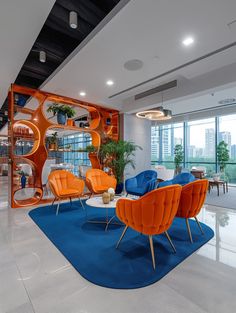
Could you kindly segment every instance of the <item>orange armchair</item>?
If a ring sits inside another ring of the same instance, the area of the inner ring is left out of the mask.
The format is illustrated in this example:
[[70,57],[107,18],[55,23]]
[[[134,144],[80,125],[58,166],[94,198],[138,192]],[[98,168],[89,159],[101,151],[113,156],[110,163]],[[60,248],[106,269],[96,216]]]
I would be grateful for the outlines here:
[[149,236],[149,240],[154,270],[155,268],[155,260],[152,236],[162,233],[165,233],[175,253],[176,252],[175,248],[167,232],[172,223],[178,209],[182,187],[179,185],[173,185],[154,190],[148,193],[136,200],[126,199],[125,198],[117,200],[116,210],[116,214],[121,221],[126,225],[124,230],[117,244],[117,249],[128,228],[129,227],[141,233]]
[[194,217],[202,234],[203,234],[203,231],[201,226],[196,216],[197,216],[201,209],[204,203],[206,196],[208,188],[208,180],[204,179],[200,179],[202,180],[197,180],[183,186],[180,201],[178,210],[176,216],[178,217],[185,218],[186,220],[186,224],[189,236],[191,243],[193,242],[188,218]]
[[51,190],[55,197],[52,204],[52,206],[57,199],[59,201],[57,207],[56,215],[58,215],[60,203],[60,200],[67,199],[69,198],[71,203],[71,198],[74,197],[79,197],[79,200],[83,192],[84,188],[85,185],[83,180],[79,179],[71,173],[65,170],[56,170],[52,172],[51,172],[49,176],[48,177],[48,182]]
[[116,180],[113,176],[110,176],[103,171],[99,169],[89,169],[86,173],[86,184],[88,188],[92,194],[100,194],[106,191],[110,188],[116,188],[117,181]]

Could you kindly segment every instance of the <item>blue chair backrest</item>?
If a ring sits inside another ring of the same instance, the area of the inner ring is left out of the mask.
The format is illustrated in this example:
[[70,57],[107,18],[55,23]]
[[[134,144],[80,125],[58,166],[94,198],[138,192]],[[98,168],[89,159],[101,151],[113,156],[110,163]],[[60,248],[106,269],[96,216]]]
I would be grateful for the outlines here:
[[140,173],[136,176],[137,181],[137,185],[140,186],[142,186],[144,183],[153,179],[157,179],[157,172],[152,170],[147,170],[145,171],[144,171]]
[[175,176],[172,181],[172,184],[186,184],[195,180],[195,177],[190,173],[188,173],[184,172],[186,173],[181,173]]

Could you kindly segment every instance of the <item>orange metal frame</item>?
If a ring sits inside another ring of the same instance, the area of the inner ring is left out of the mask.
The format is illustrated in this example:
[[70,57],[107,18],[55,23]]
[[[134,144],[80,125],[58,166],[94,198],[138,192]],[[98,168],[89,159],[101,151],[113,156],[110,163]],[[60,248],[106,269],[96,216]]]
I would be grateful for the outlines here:
[[[8,133],[10,145],[9,154],[9,203],[12,208],[25,207],[31,205],[39,204],[42,200],[43,194],[43,190],[41,176],[43,167],[48,155],[47,149],[45,144],[46,134],[47,130],[54,128],[59,128],[67,130],[73,130],[76,132],[87,132],[91,134],[92,140],[92,144],[99,149],[101,143],[108,139],[118,140],[119,134],[119,112],[116,110],[106,108],[90,103],[42,91],[20,86],[12,84],[8,94],[9,108],[8,115],[9,113]],[[90,113],[91,118],[90,127],[86,128],[81,128],[74,126],[62,125],[54,123],[47,119],[43,110],[45,101],[49,101],[67,104],[85,109]],[[14,184],[14,173],[18,162],[27,163],[31,165],[34,177],[34,184],[35,192],[34,197],[27,200],[18,200],[14,199],[14,196],[19,187]],[[34,132],[34,146],[29,154],[20,156],[14,154],[15,141],[14,136],[14,128],[19,124],[27,126]],[[37,99],[39,104],[36,110],[22,107],[14,104],[14,93],[30,96],[31,97]],[[19,112],[30,115],[30,119],[24,120],[17,120],[14,118],[15,112]],[[111,121],[110,125],[107,125],[107,118],[109,117]]]

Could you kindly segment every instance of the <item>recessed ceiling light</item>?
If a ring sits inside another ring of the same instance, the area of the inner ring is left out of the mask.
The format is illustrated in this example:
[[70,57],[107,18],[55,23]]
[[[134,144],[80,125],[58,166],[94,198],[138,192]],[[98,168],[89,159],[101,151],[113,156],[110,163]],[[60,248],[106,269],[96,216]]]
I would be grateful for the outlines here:
[[183,45],[188,46],[194,43],[194,41],[193,37],[187,37],[182,41]]
[[78,94],[81,94],[79,95],[83,97],[86,96],[86,92],[82,91]]
[[71,28],[76,29],[78,26],[78,16],[76,12],[72,11],[69,13],[69,24]]
[[106,84],[109,86],[111,86],[115,83],[111,80],[107,80]]
[[46,61],[46,52],[41,50],[40,52],[39,50],[39,59],[41,63],[45,63]]

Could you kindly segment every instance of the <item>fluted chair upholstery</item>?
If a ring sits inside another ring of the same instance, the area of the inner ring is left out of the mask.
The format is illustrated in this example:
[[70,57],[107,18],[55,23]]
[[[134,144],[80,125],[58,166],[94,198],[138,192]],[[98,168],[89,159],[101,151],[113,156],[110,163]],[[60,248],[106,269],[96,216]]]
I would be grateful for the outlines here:
[[100,194],[106,191],[110,188],[114,188],[115,190],[117,182],[115,177],[111,176],[110,176],[103,171],[99,169],[89,169],[86,173],[86,184],[88,188],[92,194]]
[[182,186],[186,185],[187,184],[196,180],[196,178],[192,174],[187,172],[183,172],[175,176],[173,179],[164,181],[159,183],[158,186],[158,188],[167,186],[171,185],[178,184]]
[[174,185],[172,186],[168,186],[164,188],[154,190],[150,192],[136,200],[126,199],[125,198],[117,200],[116,210],[116,214],[121,221],[126,225],[124,230],[117,244],[117,248],[118,247],[126,231],[129,227],[141,233],[149,236],[149,240],[151,251],[154,270],[155,268],[155,260],[154,253],[152,236],[165,232],[166,236],[175,252],[175,248],[167,232],[172,223],[177,211],[178,210],[182,187],[179,185]]
[[65,170],[56,170],[52,172],[51,172],[49,176],[48,177],[48,182],[51,190],[54,195],[55,199],[54,199],[53,203],[57,200],[59,200],[56,215],[59,212],[60,200],[66,199],[70,199],[70,202],[72,197],[76,197],[80,198],[83,193],[84,188],[85,184],[83,180],[79,179],[70,172],[69,172]]
[[156,188],[157,176],[157,172],[152,170],[147,170],[140,173],[136,176],[128,179],[125,182],[125,187],[127,194],[135,195],[137,196],[141,196],[155,189]]
[[203,235],[203,231],[199,222],[196,216],[197,216],[201,209],[205,201],[206,195],[207,195],[208,185],[208,180],[204,179],[200,180],[197,180],[188,184],[184,186],[183,186],[179,205],[178,210],[176,216],[178,217],[185,218],[186,220],[186,224],[190,239],[191,242],[193,242],[189,223],[188,218],[190,218],[194,217]]

